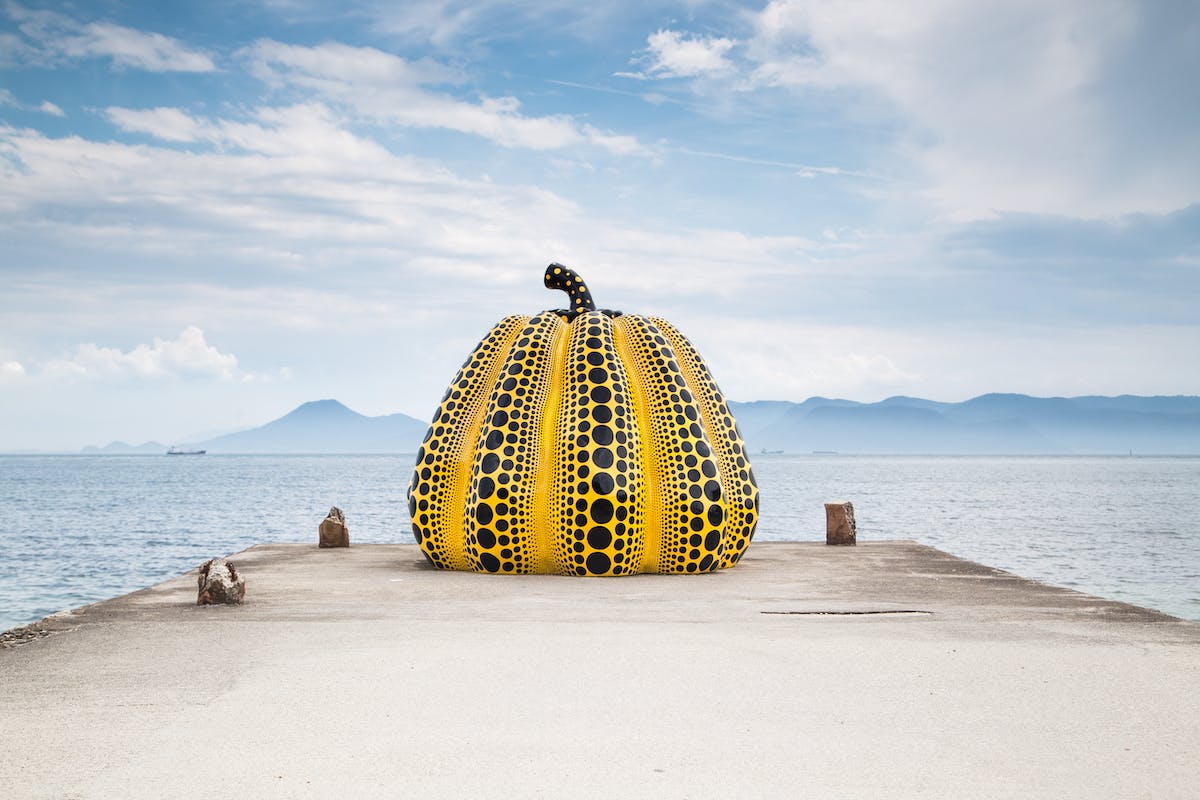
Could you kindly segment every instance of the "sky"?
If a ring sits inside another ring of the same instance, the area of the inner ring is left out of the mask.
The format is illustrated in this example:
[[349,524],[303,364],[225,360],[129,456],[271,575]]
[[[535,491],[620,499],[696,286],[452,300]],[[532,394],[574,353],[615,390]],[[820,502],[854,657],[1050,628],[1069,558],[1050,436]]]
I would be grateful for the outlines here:
[[579,270],[601,307],[665,317],[691,338],[730,398],[800,400],[816,395],[872,402],[896,394],[953,402],[996,390],[1046,396],[1200,393],[1200,7],[1191,2],[1103,0],[655,2],[284,0],[189,3],[0,1],[0,450],[68,450],[111,441],[180,443],[268,421],[311,399],[334,398],[367,415],[401,412],[428,419],[464,357],[499,318],[564,306],[540,281],[553,260]]

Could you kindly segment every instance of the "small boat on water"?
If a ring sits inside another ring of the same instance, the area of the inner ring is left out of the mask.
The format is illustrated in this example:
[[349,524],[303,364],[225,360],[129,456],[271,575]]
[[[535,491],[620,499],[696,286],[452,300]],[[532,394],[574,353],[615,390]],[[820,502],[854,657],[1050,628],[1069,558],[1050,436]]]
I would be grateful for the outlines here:
[[206,454],[206,450],[202,449],[189,450],[181,449],[172,445],[166,453],[168,455],[202,455]]
[[768,450],[764,448],[760,451],[762,455],[778,455],[783,454],[784,450]]

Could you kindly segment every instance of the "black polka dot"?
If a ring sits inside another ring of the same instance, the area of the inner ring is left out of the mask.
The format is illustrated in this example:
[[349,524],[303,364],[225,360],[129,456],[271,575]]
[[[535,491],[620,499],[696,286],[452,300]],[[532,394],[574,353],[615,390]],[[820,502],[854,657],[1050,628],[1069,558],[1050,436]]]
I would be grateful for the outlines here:
[[605,527],[601,526],[597,526],[590,529],[587,536],[587,541],[589,546],[595,549],[604,549],[608,547],[612,540],[611,532]]
[[614,511],[612,502],[604,498],[600,498],[592,503],[590,512],[592,520],[599,524],[603,524],[612,519]]
[[612,450],[605,448],[598,448],[592,455],[593,462],[600,468],[608,468],[612,466],[614,460],[614,456]]
[[606,473],[601,472],[596,474],[592,479],[592,487],[595,492],[602,495],[611,493],[615,487],[615,483],[613,477]]
[[587,557],[586,564],[588,572],[595,574],[603,574],[609,571],[611,564],[609,557],[605,553],[599,552],[593,552]]
[[478,496],[481,500],[489,498],[493,493],[495,489],[495,483],[491,478],[486,476],[479,479],[478,490]]
[[490,474],[496,471],[499,465],[500,460],[498,455],[494,453],[487,453],[482,460],[481,467],[484,473]]
[[480,555],[480,562],[484,569],[491,573],[499,572],[500,566],[500,561],[492,554],[486,552]]

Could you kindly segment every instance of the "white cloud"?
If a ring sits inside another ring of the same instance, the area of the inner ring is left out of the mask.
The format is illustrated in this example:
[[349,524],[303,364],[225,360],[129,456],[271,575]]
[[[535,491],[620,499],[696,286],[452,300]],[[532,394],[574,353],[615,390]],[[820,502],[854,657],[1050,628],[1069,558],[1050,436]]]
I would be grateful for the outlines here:
[[917,364],[926,359],[927,342],[920,342],[917,335],[878,328],[869,324],[804,322],[794,319],[767,319],[717,317],[710,312],[671,319],[689,337],[709,363],[723,390],[733,399],[801,399],[813,395],[878,399],[894,394],[910,392],[923,381]]
[[[1200,133],[1196,110],[1182,111],[1176,105],[1191,93],[1190,78],[1200,66],[1193,38],[1173,31],[1166,7],[1115,0],[1069,0],[1049,4],[1035,0],[994,0],[965,4],[948,0],[902,3],[879,0],[847,5],[803,0],[773,0],[753,18],[755,33],[747,41],[748,71],[754,85],[842,93],[847,103],[862,107],[882,100],[900,122],[900,152],[918,166],[926,185],[922,193],[950,219],[974,219],[1005,211],[1101,217],[1135,212],[1164,213],[1200,201],[1200,158],[1194,145]],[[1145,50],[1160,51],[1148,61]]]
[[83,23],[69,16],[52,11],[29,9],[11,1],[5,5],[6,14],[16,22],[24,40],[13,38],[14,59],[44,65],[52,65],[65,59],[110,58],[115,65],[155,72],[210,72],[218,69],[208,53],[188,46],[176,39],[153,32],[142,31],[106,22]]
[[50,361],[43,366],[43,374],[51,376],[102,378],[117,378],[126,377],[153,378],[170,376],[233,379],[237,370],[237,359],[235,355],[222,353],[206,342],[203,330],[195,326],[187,326],[176,339],[165,340],[155,336],[151,344],[140,344],[127,352],[111,347],[104,347],[91,343],[81,343],[72,357]]
[[[223,329],[253,318],[289,330],[361,325],[365,315],[374,326],[421,325],[422,315],[461,315],[465,306],[481,326],[494,311],[528,298],[529,270],[549,259],[588,265],[600,291],[615,285],[675,303],[712,290],[736,291],[813,253],[843,247],[792,236],[757,236],[715,228],[666,230],[612,222],[542,188],[464,179],[435,164],[395,154],[350,131],[323,105],[255,110],[248,121],[194,117],[174,108],[129,113],[110,108],[108,117],[133,129],[215,147],[177,148],[60,138],[0,127],[0,238],[19,234],[24,247],[53,252],[64,270],[90,284],[76,259],[119,259],[133,271],[152,268],[186,299],[182,319],[223,319]],[[72,318],[102,318],[111,303],[129,302],[132,289],[114,278],[101,284],[122,291],[89,302],[90,293],[62,300],[73,308]],[[261,290],[215,295],[205,289],[232,279],[243,286],[247,275],[266,282]],[[158,309],[160,296],[138,292],[133,303]],[[188,276],[182,284],[159,270],[160,263]],[[26,297],[45,297],[44,289],[33,286]],[[448,294],[443,287],[451,275],[458,289]],[[412,311],[411,297],[422,297],[420,313]],[[647,310],[661,307],[656,301],[638,304]],[[678,274],[697,276],[680,285]],[[159,326],[177,318],[156,316]]]
[[167,107],[139,110],[116,107],[111,107],[105,110],[105,114],[113,124],[125,131],[144,133],[165,141],[190,142],[198,140],[204,134],[204,125],[180,109]]
[[646,75],[656,78],[692,77],[723,73],[732,69],[733,65],[726,57],[736,44],[732,38],[688,35],[675,31],[661,29],[647,37],[646,56],[650,62]]
[[649,150],[634,137],[603,131],[565,114],[530,116],[520,112],[520,101],[514,97],[482,97],[477,103],[464,100],[447,93],[432,91],[428,87],[457,81],[461,77],[454,71],[427,60],[415,62],[369,47],[357,47],[331,42],[311,47],[291,45],[262,39],[242,52],[256,76],[274,86],[307,89],[329,104],[351,110],[358,118],[416,128],[440,128],[483,137],[504,147],[552,150],[581,146],[595,147],[618,155],[649,154]]
[[115,64],[157,72],[177,71],[190,72],[209,72],[217,69],[208,54],[187,47],[177,40],[157,33],[140,31],[109,23],[91,23],[83,27],[79,35],[63,43],[63,52],[73,56],[111,57]]
[[12,380],[24,377],[26,371],[23,365],[19,361],[0,361],[0,380]]
[[65,117],[65,112],[57,105],[49,101],[45,101],[35,106],[22,103],[9,91],[5,89],[0,89],[0,105],[6,105],[27,111],[37,111],[59,117]]

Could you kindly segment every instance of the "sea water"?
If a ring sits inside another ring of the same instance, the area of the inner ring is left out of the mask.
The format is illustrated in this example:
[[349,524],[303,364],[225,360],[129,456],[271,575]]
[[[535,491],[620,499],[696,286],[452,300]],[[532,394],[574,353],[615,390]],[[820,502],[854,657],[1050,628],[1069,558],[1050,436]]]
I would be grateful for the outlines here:
[[[824,541],[824,502],[849,499],[855,505],[859,540],[910,539],[1029,577],[1200,621],[1200,457],[954,457],[761,455],[753,460],[763,500],[756,541]],[[404,497],[413,459],[412,455],[204,456],[0,456],[0,631],[66,609],[136,590],[194,568],[210,557],[231,554],[259,542],[316,542],[318,524],[333,504],[345,511],[352,543],[413,543]]]

